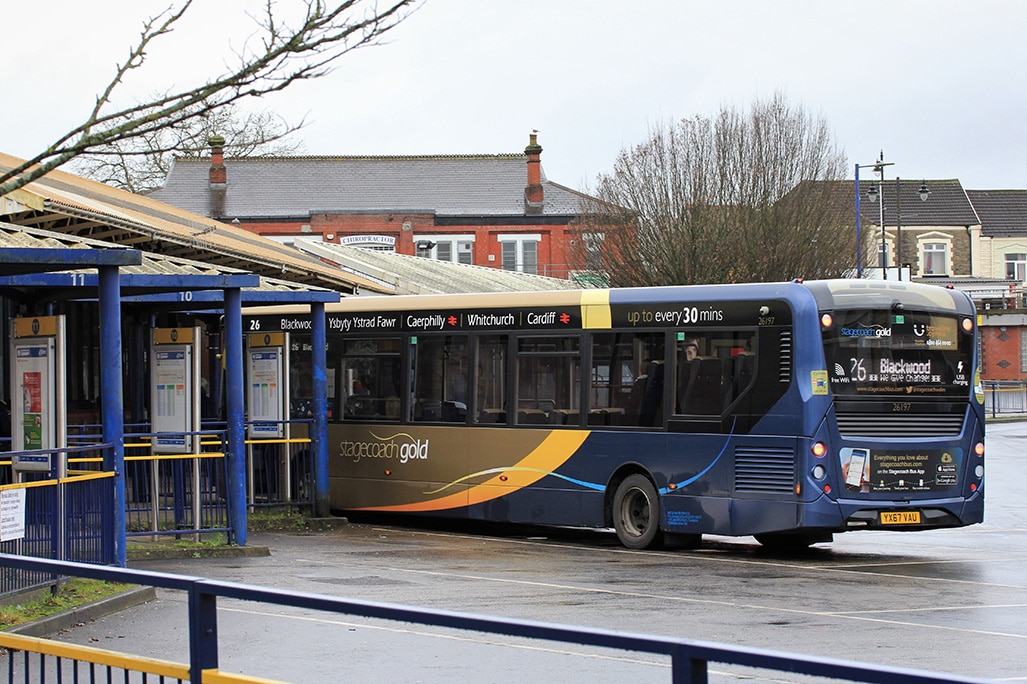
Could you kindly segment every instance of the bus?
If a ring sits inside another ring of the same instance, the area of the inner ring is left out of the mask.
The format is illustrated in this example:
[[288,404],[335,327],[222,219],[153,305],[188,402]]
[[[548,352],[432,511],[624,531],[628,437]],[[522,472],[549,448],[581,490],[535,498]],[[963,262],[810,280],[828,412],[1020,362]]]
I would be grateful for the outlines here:
[[[752,536],[764,546],[802,548],[851,530],[923,530],[982,522],[985,424],[974,305],[962,291],[910,282],[858,280],[792,282],[515,293],[357,297],[326,306],[330,507],[338,514],[389,513],[539,525],[613,529],[623,546],[641,550],[671,539],[694,546],[706,535]],[[309,315],[298,309],[265,308],[244,312],[251,330],[309,331]],[[310,337],[293,331],[291,343],[294,373],[310,363]]]

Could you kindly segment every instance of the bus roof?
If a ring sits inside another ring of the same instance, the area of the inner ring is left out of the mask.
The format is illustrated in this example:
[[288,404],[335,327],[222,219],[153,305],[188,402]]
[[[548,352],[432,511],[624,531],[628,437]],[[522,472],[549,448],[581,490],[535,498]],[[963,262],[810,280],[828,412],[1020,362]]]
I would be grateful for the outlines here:
[[962,291],[933,285],[904,281],[864,280],[826,280],[804,282],[805,286],[813,293],[820,310],[835,310],[861,308],[888,309],[900,303],[903,308],[930,311],[961,313],[972,316],[975,312],[972,302]]
[[[802,292],[811,292],[820,310],[835,310],[857,308],[890,308],[900,301],[906,308],[974,315],[973,303],[960,291],[938,286],[902,281],[862,280],[840,280],[798,281],[744,284],[729,284],[521,292],[401,295],[349,297],[325,304],[327,314],[448,309],[479,309],[525,307],[562,307],[650,302],[713,301],[737,301],[749,299],[783,298],[793,301],[806,296]],[[310,311],[307,305],[245,307],[244,316],[281,315],[304,315]]]

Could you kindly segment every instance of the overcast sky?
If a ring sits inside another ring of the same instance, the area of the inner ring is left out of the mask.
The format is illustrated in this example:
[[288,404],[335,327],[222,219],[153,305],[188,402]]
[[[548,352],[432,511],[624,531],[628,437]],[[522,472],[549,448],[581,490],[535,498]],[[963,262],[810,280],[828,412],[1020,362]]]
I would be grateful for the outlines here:
[[[329,76],[293,87],[260,103],[296,121],[305,116],[303,155],[513,153],[523,151],[531,131],[537,128],[547,178],[572,188],[594,187],[597,174],[610,172],[619,151],[645,140],[651,125],[696,115],[711,116],[724,105],[743,107],[781,91],[789,101],[825,118],[851,164],[871,164],[883,149],[890,178],[959,179],[968,189],[1027,188],[1027,3],[1023,0],[866,0],[858,3],[821,0],[428,0],[388,36],[386,44],[344,55]],[[133,0],[17,2],[5,2],[0,150],[22,157],[35,155],[86,116],[94,100],[138,36],[143,20],[165,8],[170,0]],[[219,70],[228,51],[254,32],[244,10],[259,11],[262,2],[250,0],[197,0],[185,23],[151,51],[151,61],[125,84],[126,101],[175,84],[182,86]],[[278,0],[284,8],[297,0]]]

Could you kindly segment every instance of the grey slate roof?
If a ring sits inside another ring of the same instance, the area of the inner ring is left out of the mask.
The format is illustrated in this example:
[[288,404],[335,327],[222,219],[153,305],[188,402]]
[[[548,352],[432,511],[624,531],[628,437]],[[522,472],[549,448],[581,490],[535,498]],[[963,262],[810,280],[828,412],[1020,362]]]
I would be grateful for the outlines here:
[[[527,179],[527,157],[523,154],[493,155],[260,157],[254,158],[226,158],[227,181],[222,218],[299,218],[314,213],[426,212],[442,216],[524,216]],[[176,160],[163,187],[150,193],[150,197],[205,216],[213,213],[209,183],[210,158],[183,157]],[[544,179],[545,201],[542,216],[571,216],[579,213],[579,193]]]
[[1027,190],[966,190],[968,195],[981,221],[982,235],[990,237],[1027,237]]
[[[896,216],[901,212],[901,225],[906,227],[923,226],[977,226],[980,221],[959,179],[899,180],[900,203],[896,203],[896,180],[886,178],[883,184],[884,220],[885,226],[896,226]],[[880,195],[877,202],[869,202],[866,191],[878,184],[875,178],[868,179],[860,178],[860,212],[863,226],[880,223]],[[855,185],[853,181],[834,181],[836,197],[844,220],[850,220],[854,225],[855,209]],[[931,191],[926,202],[920,199],[918,192],[923,183]]]

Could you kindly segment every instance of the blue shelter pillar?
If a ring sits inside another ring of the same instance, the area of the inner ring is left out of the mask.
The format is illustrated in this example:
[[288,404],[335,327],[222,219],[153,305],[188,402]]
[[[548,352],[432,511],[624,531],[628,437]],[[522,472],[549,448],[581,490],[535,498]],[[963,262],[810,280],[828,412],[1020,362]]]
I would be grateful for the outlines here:
[[241,304],[242,300],[240,288],[225,288],[224,295],[225,337],[224,348],[226,382],[227,426],[226,478],[228,490],[228,506],[229,524],[232,530],[230,542],[245,547],[247,536],[246,493],[245,479],[246,471],[243,359],[243,345]]
[[314,463],[315,486],[314,501],[314,516],[327,517],[329,513],[328,462],[327,431],[327,363],[326,340],[326,316],[324,303],[316,302],[311,304],[312,355],[313,377],[313,424],[311,436],[311,447]]
[[120,274],[118,266],[98,266],[98,287],[101,369],[101,405],[103,432],[103,441],[114,446],[104,455],[104,471],[115,472],[113,511],[110,519],[113,527],[110,535],[115,547],[104,551],[110,552],[116,566],[125,567],[127,562],[126,539],[124,444],[124,424],[122,366]]

